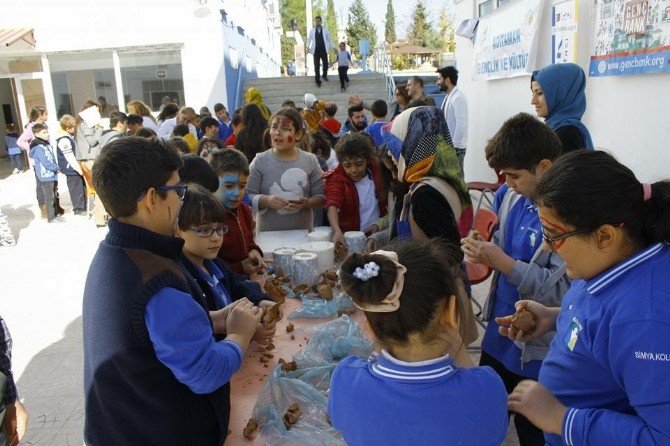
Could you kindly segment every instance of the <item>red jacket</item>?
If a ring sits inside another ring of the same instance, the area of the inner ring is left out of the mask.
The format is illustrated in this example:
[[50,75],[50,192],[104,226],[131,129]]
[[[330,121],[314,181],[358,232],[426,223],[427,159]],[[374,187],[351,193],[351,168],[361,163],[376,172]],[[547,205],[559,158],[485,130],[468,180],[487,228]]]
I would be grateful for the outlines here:
[[226,140],[225,143],[226,147],[233,146],[235,145],[236,141],[236,136],[235,134],[231,134]]
[[[359,202],[358,193],[354,182],[345,172],[343,167],[340,165],[336,168],[327,172],[324,176],[325,183],[326,207],[335,206],[339,211],[339,225],[342,232],[363,230],[366,228],[360,228]],[[387,194],[384,190],[383,183],[379,169],[373,158],[368,163],[368,168],[372,174],[372,179],[375,185],[376,196],[380,212],[380,216],[385,216],[387,209]]]
[[252,215],[251,209],[244,203],[240,203],[237,209],[233,211],[228,210],[226,224],[229,229],[224,238],[223,243],[218,253],[218,257],[223,260],[230,269],[236,273],[246,275],[245,271],[242,267],[242,261],[248,257],[248,252],[256,248],[262,255],[263,253],[259,246],[254,242],[254,234],[255,224]]
[[320,125],[330,132],[331,134],[335,136],[336,135],[340,132],[341,128],[341,122],[335,119],[325,119],[321,121]]

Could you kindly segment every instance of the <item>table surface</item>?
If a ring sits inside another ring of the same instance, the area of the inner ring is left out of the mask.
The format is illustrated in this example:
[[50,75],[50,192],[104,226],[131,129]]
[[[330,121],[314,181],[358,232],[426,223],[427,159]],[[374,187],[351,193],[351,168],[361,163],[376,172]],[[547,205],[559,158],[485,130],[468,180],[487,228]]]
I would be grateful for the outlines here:
[[[301,301],[294,298],[287,298],[282,306],[284,318],[277,323],[276,333],[273,342],[275,348],[269,352],[275,356],[266,364],[261,364],[260,359],[262,354],[266,352],[265,347],[253,342],[246,353],[241,369],[231,379],[231,410],[229,426],[229,434],[224,446],[243,445],[247,446],[264,444],[258,430],[253,441],[246,440],[242,433],[252,413],[259,392],[280,358],[291,361],[296,353],[306,346],[310,328],[318,324],[335,319],[335,317],[314,319],[301,318],[288,320],[290,314],[301,307]],[[297,247],[293,243],[300,242],[301,235],[307,240],[307,231],[274,231],[272,232],[261,232],[257,238],[257,242],[264,251],[284,246],[291,247]],[[359,324],[365,333],[362,323],[364,316],[362,311],[358,310],[352,316]],[[291,334],[286,332],[286,328],[289,323],[294,324],[294,330]],[[295,339],[291,340],[290,335],[294,335]]]

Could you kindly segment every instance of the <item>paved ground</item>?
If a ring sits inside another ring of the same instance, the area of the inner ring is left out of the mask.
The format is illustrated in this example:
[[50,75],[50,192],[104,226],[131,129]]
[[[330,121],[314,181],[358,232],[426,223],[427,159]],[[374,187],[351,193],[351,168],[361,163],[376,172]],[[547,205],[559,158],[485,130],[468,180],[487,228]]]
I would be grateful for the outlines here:
[[[61,181],[61,203],[69,212],[65,214],[66,224],[49,224],[40,218],[35,198],[34,179],[32,172],[12,175],[7,159],[0,159],[0,209],[7,216],[17,242],[17,246],[0,248],[0,313],[7,323],[13,336],[13,368],[20,396],[30,414],[27,434],[22,444],[55,446],[83,444],[82,429],[84,420],[82,370],[83,366],[81,308],[84,283],[90,261],[100,240],[104,238],[107,229],[98,229],[86,216],[73,216],[65,181]],[[482,284],[475,287],[476,298],[482,300],[489,285]],[[519,443],[508,439],[505,445],[514,445]]]

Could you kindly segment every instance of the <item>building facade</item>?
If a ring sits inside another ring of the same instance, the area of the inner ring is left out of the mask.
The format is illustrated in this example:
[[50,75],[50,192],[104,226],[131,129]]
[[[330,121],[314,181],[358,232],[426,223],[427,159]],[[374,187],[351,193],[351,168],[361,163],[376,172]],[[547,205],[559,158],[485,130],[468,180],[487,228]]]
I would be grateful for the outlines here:
[[[587,109],[583,121],[589,129],[596,147],[610,152],[634,171],[641,181],[651,181],[670,177],[670,151],[667,146],[670,139],[670,73],[621,75],[600,77],[589,75],[591,54],[599,54],[592,47],[599,31],[597,27],[597,4],[616,6],[620,0],[574,0],[577,14],[576,62],[582,67],[587,75]],[[474,44],[469,38],[457,37],[456,61],[460,73],[458,84],[468,98],[469,112],[468,147],[465,166],[467,180],[496,180],[493,171],[488,167],[484,158],[484,149],[487,142],[507,118],[519,112],[535,113],[530,103],[530,75],[494,80],[474,80]],[[455,0],[456,23],[469,19],[489,16],[494,20],[496,11],[527,0]],[[534,70],[552,64],[552,6],[561,1],[544,1],[540,17]],[[667,0],[654,0],[654,2],[670,5]]]
[[21,38],[9,33],[0,50],[0,136],[3,140],[5,124],[10,122],[25,125],[31,106],[46,105],[50,124],[56,125],[56,120],[65,113],[76,115],[86,100],[96,100],[103,95],[111,107],[125,111],[125,104],[132,100],[143,100],[155,113],[159,110],[163,98],[167,97],[181,105],[189,105],[197,109],[220,102],[233,109],[245,100],[241,89],[245,78],[279,76],[281,61],[281,25],[277,0],[181,0],[143,1],[119,0],[112,2],[81,0],[74,2],[54,2],[50,0],[33,0],[3,4],[3,14],[0,18],[0,31],[26,32]]

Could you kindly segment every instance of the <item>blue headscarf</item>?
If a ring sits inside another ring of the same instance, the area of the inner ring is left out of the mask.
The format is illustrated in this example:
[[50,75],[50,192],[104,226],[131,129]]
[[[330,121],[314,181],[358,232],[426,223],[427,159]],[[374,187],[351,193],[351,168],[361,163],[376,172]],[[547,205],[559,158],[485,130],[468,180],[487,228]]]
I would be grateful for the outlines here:
[[586,149],[593,149],[594,147],[589,131],[581,121],[586,109],[586,98],[584,93],[586,80],[584,71],[577,65],[573,63],[563,63],[550,65],[538,71],[534,71],[531,80],[540,83],[548,108],[548,114],[545,118],[546,124],[553,130],[570,125],[578,128],[582,135]]

